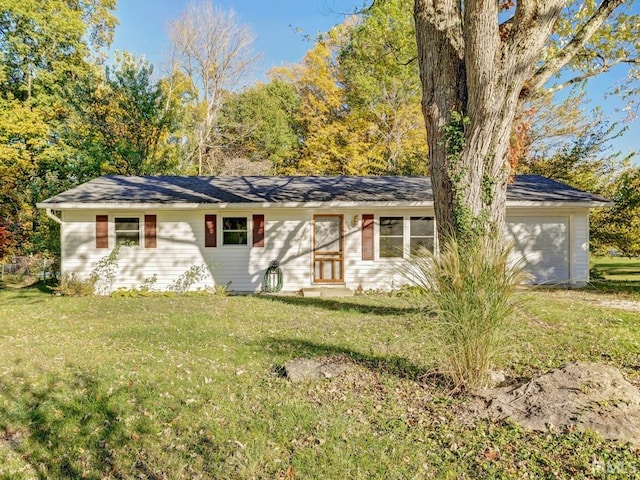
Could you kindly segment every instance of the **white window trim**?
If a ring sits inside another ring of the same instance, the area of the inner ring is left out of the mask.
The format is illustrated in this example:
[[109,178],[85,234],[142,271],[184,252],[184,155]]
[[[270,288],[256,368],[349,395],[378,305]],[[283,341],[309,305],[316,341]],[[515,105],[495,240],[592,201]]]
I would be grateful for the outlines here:
[[[377,229],[376,242],[376,255],[378,259],[383,260],[395,260],[403,258],[406,258],[405,244],[406,242],[406,224],[404,215],[394,214],[390,214],[386,215],[379,215],[376,220]],[[382,256],[380,247],[382,238],[399,238],[401,235],[397,235],[381,236],[381,218],[400,218],[402,222],[402,254],[398,256]]]
[[[249,248],[252,244],[253,239],[252,238],[252,215],[246,214],[238,214],[236,215],[218,215],[219,231],[219,236],[218,240],[221,247],[240,248]],[[246,232],[246,236],[247,240],[246,243],[240,244],[233,243],[231,244],[226,244],[224,241],[224,232],[241,232],[245,230],[224,230],[224,218],[245,218],[247,227]]]
[[[437,228],[435,219],[435,215],[423,214],[401,214],[387,213],[389,214],[376,215],[374,219],[374,259],[377,261],[396,261],[400,259],[407,260],[411,260],[411,252],[410,248],[411,242],[411,227],[410,222],[411,218],[433,218],[434,224],[434,253],[437,255],[439,248],[437,234]],[[394,218],[396,217],[402,218],[403,224],[403,241],[402,256],[392,257],[383,257],[380,253],[380,218]]]
[[[432,253],[437,253],[437,233],[435,223],[435,215],[411,215],[405,218],[405,222],[408,226],[407,240],[406,245],[408,256],[409,259],[412,255],[411,254],[411,238],[420,238],[422,239],[433,238],[434,252]],[[433,235],[431,236],[418,235],[414,236],[411,235],[411,218],[425,218],[432,219],[434,227]]]
[[109,225],[110,234],[109,236],[113,239],[113,243],[114,247],[118,246],[116,224],[116,219],[127,218],[138,219],[138,245],[128,245],[129,248],[143,248],[144,238],[144,214],[136,213],[127,213],[110,214],[109,219],[110,227]]

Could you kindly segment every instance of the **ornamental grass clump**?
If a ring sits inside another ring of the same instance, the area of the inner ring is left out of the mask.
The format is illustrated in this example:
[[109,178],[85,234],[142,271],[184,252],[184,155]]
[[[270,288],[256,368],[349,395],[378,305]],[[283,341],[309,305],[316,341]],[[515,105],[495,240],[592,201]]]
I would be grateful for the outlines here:
[[438,352],[437,359],[438,367],[453,383],[456,388],[472,388],[486,385],[489,371],[499,367],[501,357],[514,338],[513,332],[515,328],[514,313],[518,306],[518,298],[515,294],[517,287],[527,280],[528,276],[519,265],[515,265],[509,258],[510,249],[498,240],[490,238],[480,238],[464,245],[453,240],[444,242],[438,255],[427,253],[414,262],[413,282],[422,290],[435,314],[432,324]]

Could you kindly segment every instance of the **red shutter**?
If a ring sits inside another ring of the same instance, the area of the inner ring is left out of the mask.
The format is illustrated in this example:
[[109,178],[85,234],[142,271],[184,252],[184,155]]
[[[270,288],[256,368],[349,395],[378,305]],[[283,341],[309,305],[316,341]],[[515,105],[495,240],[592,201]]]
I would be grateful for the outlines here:
[[253,247],[264,247],[264,236],[265,234],[264,215],[253,215]]
[[217,216],[215,215],[205,215],[205,247],[217,247],[217,236],[216,232]]
[[374,214],[362,214],[362,260],[374,260]]
[[108,215],[96,215],[96,248],[108,248]]
[[156,215],[145,215],[144,220],[144,230],[145,248],[157,248],[157,219]]

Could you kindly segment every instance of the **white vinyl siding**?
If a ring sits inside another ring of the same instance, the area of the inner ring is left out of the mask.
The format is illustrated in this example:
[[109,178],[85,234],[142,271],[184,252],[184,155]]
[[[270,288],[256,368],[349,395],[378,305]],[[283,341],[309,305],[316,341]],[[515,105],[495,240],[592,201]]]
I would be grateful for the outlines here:
[[[75,272],[81,277],[88,277],[100,259],[108,255],[115,244],[115,218],[144,218],[145,214],[157,214],[157,249],[146,249],[142,246],[122,247],[115,280],[110,288],[136,288],[155,275],[157,280],[153,288],[165,290],[192,266],[206,266],[206,276],[192,288],[208,288],[216,284],[227,285],[232,290],[242,292],[260,292],[263,276],[271,261],[278,260],[283,272],[283,291],[295,292],[312,286],[312,216],[320,214],[344,215],[344,284],[339,285],[355,290],[360,286],[364,289],[385,290],[397,288],[406,282],[405,273],[410,262],[409,253],[411,234],[410,221],[411,217],[433,217],[433,209],[392,207],[376,209],[374,219],[374,260],[362,261],[362,214],[373,213],[366,206],[361,208],[258,208],[251,210],[222,211],[214,208],[205,211],[183,210],[151,211],[67,210],[62,213],[62,274]],[[585,283],[588,278],[588,224],[587,209],[555,212],[551,208],[539,209],[528,208],[513,212],[509,219],[508,236],[518,239],[519,257],[524,256],[535,273],[537,282],[558,282]],[[379,248],[379,217],[403,217],[404,258],[381,258]],[[248,245],[223,245],[222,220],[224,216],[247,218]],[[109,249],[95,248],[96,215],[109,215]],[[205,213],[217,215],[218,247],[205,248]],[[252,247],[252,214],[264,214],[264,248]]]
[[589,220],[588,211],[574,212],[570,217],[571,253],[570,264],[572,268],[571,273],[571,284],[584,285],[589,281]]

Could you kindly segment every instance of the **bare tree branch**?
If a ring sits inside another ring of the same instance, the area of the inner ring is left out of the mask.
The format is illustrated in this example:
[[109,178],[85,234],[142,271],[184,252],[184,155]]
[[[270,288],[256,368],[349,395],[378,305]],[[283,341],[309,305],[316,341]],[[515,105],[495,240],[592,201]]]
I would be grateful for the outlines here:
[[623,63],[636,64],[640,64],[640,59],[636,58],[622,58],[609,63],[605,63],[598,68],[584,73],[571,79],[554,85],[546,90],[549,93],[554,93],[565,88],[593,77],[608,71],[616,65]]
[[199,90],[195,99],[194,112],[198,118],[193,128],[194,139],[192,147],[193,155],[197,160],[199,174],[203,174],[204,161],[207,154],[215,150],[211,140],[219,120],[219,114],[224,101],[225,94],[237,87],[259,57],[251,52],[251,47],[254,37],[248,26],[237,24],[233,11],[226,12],[214,7],[209,2],[191,3],[184,14],[170,25],[169,35],[173,45],[173,70],[181,70]]
[[540,88],[552,77],[570,62],[580,49],[584,47],[589,40],[618,6],[624,3],[625,0],[604,0],[590,19],[580,28],[570,42],[556,55],[543,64],[535,73],[529,83],[529,91],[532,92]]

